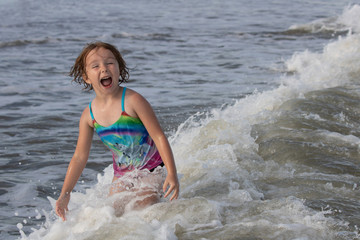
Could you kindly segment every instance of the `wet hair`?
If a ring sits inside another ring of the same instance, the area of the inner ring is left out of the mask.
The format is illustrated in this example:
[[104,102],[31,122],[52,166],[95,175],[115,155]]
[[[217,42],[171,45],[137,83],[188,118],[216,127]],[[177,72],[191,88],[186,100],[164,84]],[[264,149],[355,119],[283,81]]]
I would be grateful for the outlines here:
[[116,47],[110,44],[103,42],[97,41],[99,42],[90,43],[85,46],[80,54],[75,61],[75,63],[72,67],[69,73],[69,76],[73,77],[73,81],[79,84],[84,86],[83,90],[91,90],[93,89],[91,85],[85,82],[83,78],[84,75],[87,76],[86,69],[86,59],[88,55],[92,50],[102,48],[106,49],[112,52],[118,62],[120,75],[119,80],[119,84],[123,83],[128,81],[129,77],[129,70],[126,65],[126,64],[119,51]]

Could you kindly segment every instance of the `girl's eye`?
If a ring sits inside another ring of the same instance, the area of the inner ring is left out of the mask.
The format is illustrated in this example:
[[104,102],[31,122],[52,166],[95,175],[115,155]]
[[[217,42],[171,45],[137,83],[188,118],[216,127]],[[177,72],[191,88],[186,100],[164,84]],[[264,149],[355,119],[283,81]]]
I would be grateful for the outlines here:
[[108,62],[107,65],[112,65],[114,63],[112,62]]
[[98,65],[93,65],[92,67],[93,69],[98,67]]

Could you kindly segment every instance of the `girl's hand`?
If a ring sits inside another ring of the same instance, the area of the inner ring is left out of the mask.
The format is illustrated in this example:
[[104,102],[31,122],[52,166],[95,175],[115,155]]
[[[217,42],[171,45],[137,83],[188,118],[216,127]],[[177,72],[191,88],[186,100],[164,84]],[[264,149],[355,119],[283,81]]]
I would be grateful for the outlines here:
[[[172,191],[173,193],[171,197],[170,200],[171,202],[173,199],[177,199],[179,194],[179,184],[178,179],[176,174],[174,175],[167,175],[163,185],[163,189],[164,193],[166,191],[164,198],[166,198]],[[166,190],[167,188],[167,192]]]
[[56,202],[55,211],[58,216],[62,218],[63,222],[64,221],[66,220],[65,215],[65,214],[68,210],[68,206],[67,208],[70,198],[70,194],[65,194],[64,196],[60,196]]

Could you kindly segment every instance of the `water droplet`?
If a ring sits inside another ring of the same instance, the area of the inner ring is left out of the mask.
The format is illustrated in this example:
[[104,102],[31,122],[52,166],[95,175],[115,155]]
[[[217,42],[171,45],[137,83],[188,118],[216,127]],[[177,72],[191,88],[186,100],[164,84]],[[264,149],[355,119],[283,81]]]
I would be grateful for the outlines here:
[[19,223],[15,226],[17,226],[17,228],[21,230],[23,227],[24,226],[20,223]]

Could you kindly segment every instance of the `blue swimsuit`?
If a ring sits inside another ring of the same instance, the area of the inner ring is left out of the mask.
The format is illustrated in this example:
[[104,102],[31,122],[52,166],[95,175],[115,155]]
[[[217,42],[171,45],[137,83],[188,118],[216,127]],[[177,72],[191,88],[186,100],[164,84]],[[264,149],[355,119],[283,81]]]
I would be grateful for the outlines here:
[[97,123],[92,112],[91,103],[89,105],[91,118],[92,118],[95,130],[104,144],[109,148],[113,156],[114,175],[117,177],[121,177],[127,172],[136,169],[147,169],[151,170],[162,164],[162,160],[156,147],[148,132],[140,119],[129,116],[125,111],[124,104],[126,88],[124,86],[122,96],[122,112],[120,118],[113,124],[107,127],[102,126]]

